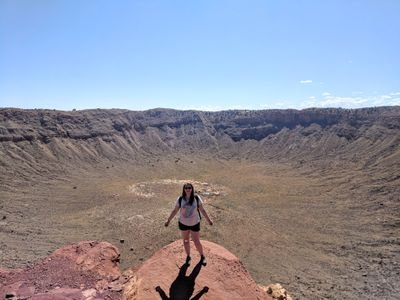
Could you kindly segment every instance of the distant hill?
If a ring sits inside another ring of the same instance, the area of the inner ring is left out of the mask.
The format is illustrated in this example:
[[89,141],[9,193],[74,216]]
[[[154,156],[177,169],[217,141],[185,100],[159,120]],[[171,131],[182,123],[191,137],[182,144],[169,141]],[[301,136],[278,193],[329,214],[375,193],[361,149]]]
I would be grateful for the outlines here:
[[52,178],[66,174],[71,170],[92,168],[98,165],[129,164],[153,167],[163,162],[191,161],[194,156],[206,159],[268,161],[289,163],[296,168],[303,168],[308,173],[325,175],[334,170],[348,169],[365,170],[365,174],[374,174],[374,179],[367,184],[378,184],[394,194],[398,189],[400,162],[400,106],[357,109],[341,109],[265,110],[256,111],[242,110],[211,112],[158,109],[143,111],[132,111],[116,109],[106,110],[100,109],[76,111],[0,109],[0,179],[3,183],[3,190],[28,182],[41,181],[43,177]]
[[101,161],[140,161],[144,156],[156,159],[181,155],[199,154],[228,159],[235,157],[259,160],[271,159],[288,161],[297,164],[320,161],[335,161],[340,164],[349,162],[356,163],[363,167],[378,165],[399,169],[400,157],[400,106],[357,109],[340,109],[268,110],[253,111],[247,110],[237,110],[216,112],[184,111],[165,109],[156,109],[144,111],[133,111],[113,109],[109,110],[96,109],[92,110],[75,111],[0,109],[0,167],[19,173],[18,165],[24,168],[23,173],[58,168],[63,165],[86,164]]

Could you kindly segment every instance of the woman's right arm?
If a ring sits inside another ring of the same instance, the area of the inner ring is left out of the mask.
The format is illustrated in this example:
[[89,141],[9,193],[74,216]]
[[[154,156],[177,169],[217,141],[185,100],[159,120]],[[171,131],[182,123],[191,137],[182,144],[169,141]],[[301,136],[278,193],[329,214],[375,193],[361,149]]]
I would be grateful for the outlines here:
[[173,219],[176,214],[179,210],[179,207],[175,207],[172,211],[170,215],[164,225],[167,227],[172,219]]

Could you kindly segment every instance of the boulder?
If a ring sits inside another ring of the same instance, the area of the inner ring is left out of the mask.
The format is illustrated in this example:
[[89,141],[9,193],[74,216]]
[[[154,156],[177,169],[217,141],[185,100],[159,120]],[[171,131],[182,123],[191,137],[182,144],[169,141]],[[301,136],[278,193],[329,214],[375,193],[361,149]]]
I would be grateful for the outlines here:
[[0,270],[0,299],[15,299],[50,300],[87,299],[85,300],[100,299],[121,299],[122,288],[124,279],[119,269],[119,250],[108,242],[85,241],[79,243],[65,246],[57,250],[48,257],[37,262],[33,265],[24,269],[6,270]]

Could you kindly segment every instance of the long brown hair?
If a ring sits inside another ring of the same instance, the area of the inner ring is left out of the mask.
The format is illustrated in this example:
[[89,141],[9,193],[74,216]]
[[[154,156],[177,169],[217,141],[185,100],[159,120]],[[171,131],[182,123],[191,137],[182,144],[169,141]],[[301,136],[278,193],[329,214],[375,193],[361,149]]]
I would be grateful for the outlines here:
[[192,205],[194,200],[194,188],[192,184],[190,183],[186,183],[183,185],[182,194],[182,198],[186,198],[185,187],[191,187],[191,192],[189,200],[189,204]]

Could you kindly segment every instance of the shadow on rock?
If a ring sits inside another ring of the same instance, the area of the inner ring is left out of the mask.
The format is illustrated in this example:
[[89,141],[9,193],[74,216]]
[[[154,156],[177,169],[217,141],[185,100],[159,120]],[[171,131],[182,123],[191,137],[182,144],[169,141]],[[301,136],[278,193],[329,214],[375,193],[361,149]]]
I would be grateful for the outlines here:
[[202,295],[208,292],[209,288],[205,287],[198,293],[192,298],[190,298],[194,292],[195,280],[199,273],[201,269],[202,265],[200,261],[195,267],[189,276],[186,276],[186,274],[189,264],[185,264],[181,267],[178,275],[174,282],[171,285],[169,292],[170,297],[167,296],[163,289],[159,285],[155,289],[159,294],[162,300],[196,300],[200,299]]

